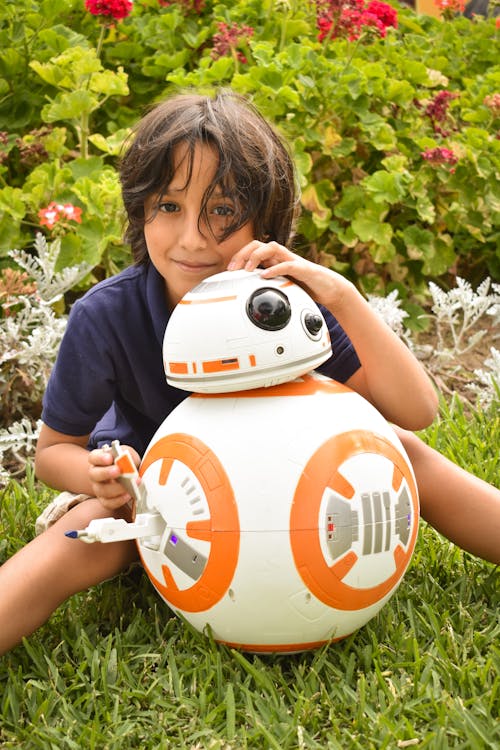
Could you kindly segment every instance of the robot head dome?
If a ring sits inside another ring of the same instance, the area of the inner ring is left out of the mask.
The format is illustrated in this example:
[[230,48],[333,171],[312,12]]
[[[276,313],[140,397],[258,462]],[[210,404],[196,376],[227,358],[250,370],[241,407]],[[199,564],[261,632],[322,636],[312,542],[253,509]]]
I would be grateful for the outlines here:
[[171,385],[184,390],[202,393],[218,393],[244,390],[275,385],[292,380],[313,370],[332,355],[328,329],[318,306],[302,288],[287,278],[262,279],[258,270],[251,272],[241,270],[216,274],[203,281],[184,296],[173,311],[166,329],[163,346],[163,358],[167,381]]

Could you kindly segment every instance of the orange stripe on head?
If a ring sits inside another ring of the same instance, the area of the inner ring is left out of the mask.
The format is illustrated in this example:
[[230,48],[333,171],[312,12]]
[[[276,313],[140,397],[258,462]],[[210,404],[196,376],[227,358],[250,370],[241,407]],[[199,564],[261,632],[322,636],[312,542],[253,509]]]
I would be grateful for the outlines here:
[[237,299],[237,295],[233,295],[224,297],[214,298],[205,299],[207,298],[199,299],[194,298],[186,299],[181,299],[178,304],[181,305],[206,304],[210,304],[214,303],[231,301]]
[[188,364],[185,362],[171,362],[166,364],[171,374],[188,374]]

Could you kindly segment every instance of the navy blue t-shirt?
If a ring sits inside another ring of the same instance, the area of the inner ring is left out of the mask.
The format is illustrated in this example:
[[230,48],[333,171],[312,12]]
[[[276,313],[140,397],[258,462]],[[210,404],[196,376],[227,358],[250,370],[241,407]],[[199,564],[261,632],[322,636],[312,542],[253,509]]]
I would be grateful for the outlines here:
[[[137,267],[131,267],[95,286],[73,305],[55,364],[44,396],[42,419],[49,427],[64,434],[75,436],[90,434],[89,448],[98,447],[115,439],[133,446],[142,456],[153,435],[166,417],[189,393],[173,387],[166,382],[162,353],[163,338],[169,316],[163,279],[151,263]],[[348,337],[332,315],[322,308],[331,336],[333,356],[318,368],[321,373],[344,383],[361,365]]]

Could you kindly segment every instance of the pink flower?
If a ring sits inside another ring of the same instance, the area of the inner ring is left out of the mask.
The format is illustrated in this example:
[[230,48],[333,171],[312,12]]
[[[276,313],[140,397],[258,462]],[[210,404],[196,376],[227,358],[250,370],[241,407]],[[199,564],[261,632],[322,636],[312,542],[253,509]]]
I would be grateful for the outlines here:
[[82,209],[69,203],[63,204],[52,202],[47,207],[39,210],[38,214],[40,226],[47,226],[48,229],[52,229],[56,224],[61,223],[63,224],[67,221],[74,221],[78,223],[82,223],[81,215]]
[[491,111],[494,117],[500,116],[500,93],[494,93],[494,94],[486,96],[483,101],[483,102]]
[[133,5],[132,0],[85,0],[85,7],[90,13],[96,16],[100,16],[111,17],[116,20],[121,20],[125,18],[131,13]]
[[451,92],[447,90],[444,90],[437,93],[436,95],[427,106],[425,112],[432,120],[439,121],[444,121],[446,118],[450,101],[458,97],[460,95],[456,92]]
[[458,92],[451,92],[447,90],[444,90],[437,93],[433,99],[426,105],[425,113],[430,119],[432,123],[434,131],[444,136],[449,135],[448,131],[443,129],[440,124],[445,122],[448,116],[448,110],[450,101],[460,96]]
[[171,5],[180,4],[184,6],[187,11],[194,10],[198,14],[200,14],[204,8],[205,4],[205,0],[158,0],[159,4],[164,7],[167,7]]
[[248,61],[241,51],[236,51],[237,46],[243,40],[251,38],[254,32],[253,28],[249,26],[239,26],[235,23],[229,25],[224,22],[220,22],[217,24],[219,31],[213,37],[214,44],[211,55],[214,60],[226,55],[232,55],[234,51],[239,61],[245,63]]
[[[449,165],[452,167],[458,162],[458,158],[451,149],[439,147],[431,148],[421,153],[422,158],[429,162],[433,166]],[[453,167],[450,172],[454,173]]]

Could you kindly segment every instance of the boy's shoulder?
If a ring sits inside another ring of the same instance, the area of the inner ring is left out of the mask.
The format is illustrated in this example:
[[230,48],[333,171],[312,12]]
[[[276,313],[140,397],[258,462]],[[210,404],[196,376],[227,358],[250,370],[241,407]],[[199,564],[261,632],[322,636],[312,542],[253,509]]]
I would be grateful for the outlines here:
[[124,304],[130,307],[140,304],[146,293],[147,266],[130,266],[119,273],[97,283],[75,302],[72,307],[80,310],[84,309],[88,312],[94,311],[99,312],[112,307],[119,307]]

